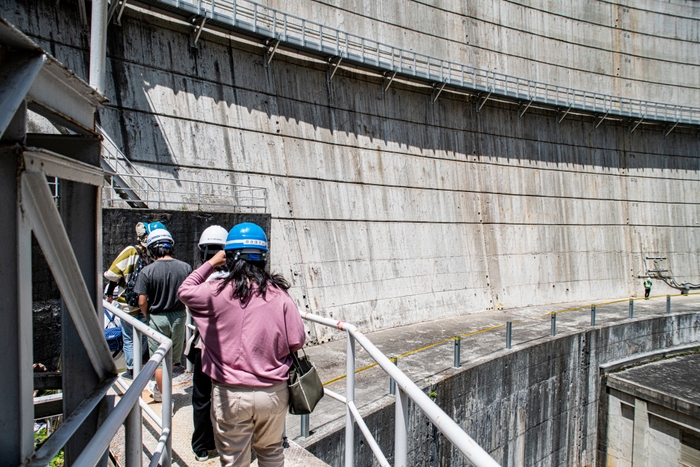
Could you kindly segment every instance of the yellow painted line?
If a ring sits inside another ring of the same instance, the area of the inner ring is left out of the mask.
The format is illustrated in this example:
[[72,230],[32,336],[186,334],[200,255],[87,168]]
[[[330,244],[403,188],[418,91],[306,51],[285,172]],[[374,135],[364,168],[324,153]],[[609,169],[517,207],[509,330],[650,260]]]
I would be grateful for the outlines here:
[[[346,378],[347,374],[344,374],[340,376],[328,381],[322,384],[325,386],[341,380]],[[376,363],[374,363],[355,370],[355,374],[357,374],[361,372],[377,366],[379,365]]]
[[[586,305],[548,312],[540,316],[512,322],[514,324],[520,323],[526,321],[530,321],[552,315],[554,313],[563,313],[582,310],[589,309],[594,305],[598,307],[615,304],[628,302],[631,300],[643,300],[644,296],[637,298],[633,298],[621,299],[594,304]],[[456,337],[451,337],[425,346],[420,348],[403,353],[395,357],[396,359],[405,357],[416,354],[434,347],[454,341]],[[467,337],[495,330],[506,326],[506,324],[498,324],[459,335],[460,338]],[[326,386],[345,379],[347,375],[343,374],[322,384]],[[378,366],[377,362],[355,370],[355,374]],[[650,298],[665,298],[666,294],[662,296],[650,296]],[[700,292],[687,293],[687,295],[700,295]],[[680,297],[686,295],[674,295]]]
[[[505,326],[505,324],[500,324],[478,330],[467,333],[462,334],[458,337],[467,337],[471,336],[497,329]],[[518,323],[522,321],[520,321],[515,322]]]

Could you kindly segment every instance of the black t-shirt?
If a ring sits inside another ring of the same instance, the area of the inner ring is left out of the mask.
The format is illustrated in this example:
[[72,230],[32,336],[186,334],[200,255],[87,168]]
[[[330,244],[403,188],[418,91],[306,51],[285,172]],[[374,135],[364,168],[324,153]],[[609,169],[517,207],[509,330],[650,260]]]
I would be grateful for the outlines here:
[[143,268],[138,277],[133,290],[140,295],[144,295],[148,296],[149,314],[156,314],[177,311],[184,311],[185,307],[180,301],[177,296],[177,292],[180,286],[187,276],[191,273],[192,269],[190,265],[177,259],[160,259]]

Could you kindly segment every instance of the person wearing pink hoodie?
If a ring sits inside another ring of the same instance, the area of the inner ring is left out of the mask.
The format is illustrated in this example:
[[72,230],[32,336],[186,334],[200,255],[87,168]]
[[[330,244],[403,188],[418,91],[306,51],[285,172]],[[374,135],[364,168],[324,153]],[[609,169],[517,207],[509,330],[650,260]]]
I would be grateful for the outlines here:
[[[251,449],[255,450],[260,467],[282,467],[284,463],[284,451],[282,443],[285,417],[289,401],[287,382],[293,354],[304,346],[306,334],[299,310],[287,292],[289,284],[281,275],[268,273],[265,269],[267,258],[267,239],[262,229],[254,223],[245,223],[234,226],[230,231],[224,248],[190,275],[181,285],[178,292],[179,298],[189,309],[202,337],[202,371],[212,379],[212,416],[215,440],[222,466],[231,467],[250,466]],[[222,265],[228,269],[229,275],[222,279],[206,281]]]

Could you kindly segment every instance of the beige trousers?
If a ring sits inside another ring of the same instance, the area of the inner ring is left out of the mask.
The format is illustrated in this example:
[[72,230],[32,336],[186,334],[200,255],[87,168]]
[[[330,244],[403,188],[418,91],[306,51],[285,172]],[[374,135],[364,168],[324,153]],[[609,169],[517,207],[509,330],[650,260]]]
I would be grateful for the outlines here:
[[257,388],[222,384],[213,382],[211,414],[216,446],[219,453],[222,467],[249,467],[251,460],[251,448],[255,450],[259,467],[284,467],[284,451],[282,443],[286,413],[288,408],[289,395],[286,382],[267,388]]

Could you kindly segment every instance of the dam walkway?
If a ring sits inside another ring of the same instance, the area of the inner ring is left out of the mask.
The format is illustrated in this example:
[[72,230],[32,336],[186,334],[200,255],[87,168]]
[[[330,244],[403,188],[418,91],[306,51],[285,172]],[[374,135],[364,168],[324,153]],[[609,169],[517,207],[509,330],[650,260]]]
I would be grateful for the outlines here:
[[[455,338],[460,336],[460,363],[462,368],[473,366],[484,360],[551,337],[554,320],[557,335],[577,332],[591,327],[591,305],[595,305],[595,326],[605,326],[633,319],[643,319],[665,315],[669,310],[673,314],[697,311],[700,307],[700,294],[691,293],[687,295],[652,295],[649,300],[633,298],[632,315],[630,319],[630,298],[590,303],[567,303],[498,310],[462,315],[365,334],[367,338],[387,356],[397,358],[398,367],[421,388],[428,388],[455,371]],[[290,467],[300,466],[313,467],[327,465],[302,449],[336,430],[343,429],[345,422],[345,406],[326,395],[309,418],[309,437],[301,436],[301,416],[287,415],[287,435],[291,445],[286,451],[286,465]],[[196,461],[189,445],[192,431],[191,375],[181,369],[176,371],[173,383],[173,398],[175,406],[173,421],[173,465],[212,467],[220,464],[217,456],[205,462]],[[395,397],[390,394],[390,379],[359,345],[356,352],[355,400],[360,413],[364,416],[379,407],[393,403]],[[341,395],[345,394],[345,360],[346,344],[344,338],[306,348],[306,353],[316,366],[326,388]],[[120,456],[122,429],[111,445],[114,455]],[[161,404],[153,402],[149,392],[143,392],[143,399],[159,412]],[[147,453],[150,442],[155,447],[156,439],[148,440],[150,430],[144,429],[144,441]],[[507,322],[511,323],[511,350],[506,348]]]

